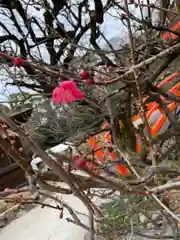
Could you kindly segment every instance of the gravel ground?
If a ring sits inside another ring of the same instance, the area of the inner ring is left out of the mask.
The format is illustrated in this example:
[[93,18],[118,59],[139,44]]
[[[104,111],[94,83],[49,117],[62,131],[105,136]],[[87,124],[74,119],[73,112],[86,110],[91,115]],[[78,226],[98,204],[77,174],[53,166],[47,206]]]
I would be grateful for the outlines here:
[[[71,218],[70,214],[65,210],[63,219],[59,219],[59,211],[49,208],[42,208],[38,206],[27,212],[25,210],[20,212],[19,218],[13,221],[5,227],[0,231],[0,240],[10,240],[14,239],[23,240],[89,240],[87,231],[73,224],[67,222],[65,218]],[[63,196],[63,200],[65,201],[76,210],[87,215],[87,211],[83,204],[74,196]],[[146,240],[147,238],[136,236],[133,237],[129,235],[129,236],[121,238],[123,240]],[[84,224],[88,224],[88,218],[83,215],[79,215],[79,219],[80,218]],[[166,228],[166,235],[172,235],[171,229]],[[101,200],[96,199],[97,205],[103,204]],[[95,240],[105,240],[105,238],[98,236]],[[45,203],[54,204],[51,200],[45,200]],[[158,233],[157,232],[150,233],[154,235]],[[150,235],[149,231],[144,234]],[[153,237],[150,239],[158,239]],[[105,199],[103,202],[108,202]]]

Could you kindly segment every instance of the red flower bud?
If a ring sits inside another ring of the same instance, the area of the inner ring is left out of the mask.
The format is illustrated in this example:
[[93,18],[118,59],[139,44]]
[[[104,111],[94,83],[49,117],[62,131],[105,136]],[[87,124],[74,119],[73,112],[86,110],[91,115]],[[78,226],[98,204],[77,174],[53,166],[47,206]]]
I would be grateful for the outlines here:
[[84,159],[80,156],[74,156],[72,159],[74,164],[76,168],[85,168],[87,165],[85,159]]
[[122,13],[120,17],[121,20],[123,20],[127,19],[127,15],[123,13]]
[[23,59],[19,58],[15,58],[13,61],[13,64],[18,67],[21,67],[23,62]]
[[80,76],[81,76],[82,79],[87,79],[89,76],[88,72],[84,71],[83,71]]
[[156,5],[152,3],[148,5],[150,6],[148,7],[154,8],[155,6]]
[[85,168],[86,166],[86,162],[85,161],[81,161],[77,163],[77,167],[80,168]]
[[60,210],[59,218],[62,219],[63,217],[63,210],[64,209]]
[[95,84],[94,80],[91,78],[90,78],[86,80],[86,84],[89,85]]

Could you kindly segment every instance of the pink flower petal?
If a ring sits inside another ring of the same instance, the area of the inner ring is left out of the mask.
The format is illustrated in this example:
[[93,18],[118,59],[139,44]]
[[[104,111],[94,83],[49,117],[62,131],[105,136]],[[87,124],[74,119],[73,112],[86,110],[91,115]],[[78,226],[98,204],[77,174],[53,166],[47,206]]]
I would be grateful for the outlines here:
[[76,99],[72,93],[71,91],[67,90],[65,91],[64,91],[62,95],[62,99],[61,103],[71,103],[76,101]]
[[64,81],[60,83],[60,88],[65,89],[70,89],[77,88],[76,83],[72,81],[66,80],[68,81]]
[[53,91],[53,97],[52,95],[53,102],[54,104],[58,104],[71,103],[76,101],[77,100],[83,100],[84,98],[84,93],[77,87],[76,83],[75,83],[71,81],[63,81],[65,82],[61,82],[59,88],[55,88]]
[[60,88],[55,88],[53,91],[52,100],[53,98],[53,103],[55,104],[59,104],[59,100],[61,93],[61,92]]
[[76,88],[72,90],[72,93],[74,97],[78,100],[83,100],[84,98],[84,94],[80,89]]

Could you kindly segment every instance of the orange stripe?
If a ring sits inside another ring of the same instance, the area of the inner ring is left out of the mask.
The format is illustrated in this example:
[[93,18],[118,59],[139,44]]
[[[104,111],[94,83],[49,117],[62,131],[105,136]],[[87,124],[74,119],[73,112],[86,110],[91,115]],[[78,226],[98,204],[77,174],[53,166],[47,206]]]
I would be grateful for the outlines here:
[[179,75],[180,75],[180,72],[177,72],[171,75],[166,79],[161,82],[157,85],[158,88],[162,87],[164,84],[172,80],[174,79],[172,78],[174,78]]
[[151,110],[148,111],[146,115],[146,118],[149,119],[153,112],[157,110],[159,107],[159,106],[156,102],[153,107],[152,106]]
[[[146,114],[147,119],[149,119],[152,113],[158,109],[162,112],[161,116],[151,129],[151,131],[152,135],[157,136],[160,129],[163,125],[166,122],[167,118],[165,114],[156,102],[152,102],[147,104],[148,109],[149,109]],[[90,146],[95,150],[100,148],[104,146],[107,140],[109,143],[111,147],[112,145],[110,132],[107,132],[100,143],[98,143],[98,140],[100,136],[100,134],[99,134],[94,137],[89,138],[88,143],[89,141]],[[108,148],[104,149],[104,153],[102,149],[94,153],[99,159],[99,160],[103,162],[108,154],[110,156],[112,160],[116,160],[116,152],[109,152]],[[162,87],[164,84],[172,80],[177,76],[180,75],[180,72],[176,72],[163,81],[157,85],[158,88]],[[116,168],[119,174],[122,175],[129,172],[129,169],[127,168],[122,164],[117,164]],[[180,86],[180,82],[168,91],[169,92],[173,93],[177,96],[180,96],[180,92],[179,90]],[[136,150],[137,152],[141,152],[141,145],[139,141],[137,136]],[[171,112],[176,108],[177,104],[173,103],[168,106],[168,107]],[[132,117],[132,122],[133,122],[139,119],[139,114],[136,115]],[[105,123],[102,128],[104,129],[108,127],[108,123]],[[122,127],[122,123],[120,120],[120,127]]]
[[127,168],[122,164],[118,164],[116,167],[117,170],[120,175],[124,176],[128,176],[130,173],[129,169]]
[[172,93],[173,93],[177,96],[180,96],[180,83],[177,84],[172,88],[168,91]]
[[95,137],[90,137],[88,140],[89,143],[94,150],[95,142]]
[[[178,36],[174,34],[169,32],[165,32],[165,33],[161,35],[163,36],[161,36],[163,40],[168,40],[168,38],[170,38],[174,40],[174,39],[178,38]],[[180,30],[180,22],[177,22],[176,24],[169,28],[171,29],[169,30],[176,31]]]
[[152,128],[151,131],[152,135],[157,136],[159,131],[163,124],[166,120],[166,116],[167,115],[163,114],[162,115],[160,118],[155,124]]
[[[167,119],[167,117],[165,113],[162,113],[161,117],[160,118],[155,124],[152,128],[151,131],[154,136],[157,136],[160,129],[166,121]],[[171,113],[174,109],[175,111],[176,106],[175,102],[174,104],[173,102],[169,107],[168,105],[168,109],[170,110]]]

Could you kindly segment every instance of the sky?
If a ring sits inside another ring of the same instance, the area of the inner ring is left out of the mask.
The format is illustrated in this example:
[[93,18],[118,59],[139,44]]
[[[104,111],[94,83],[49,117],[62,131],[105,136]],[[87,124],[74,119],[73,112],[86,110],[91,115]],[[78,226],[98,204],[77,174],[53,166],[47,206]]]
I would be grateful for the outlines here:
[[[106,13],[104,18],[104,22],[101,27],[100,25],[101,30],[107,38],[109,40],[116,38],[123,41],[127,42],[127,31],[125,27],[119,19],[119,13],[116,9],[112,9]],[[0,103],[6,100],[9,94],[17,92],[19,92],[19,89],[17,87],[9,85],[5,87],[2,81],[5,77],[4,78],[5,74],[4,72],[1,68],[0,73],[0,82],[1,80],[0,87]],[[36,17],[43,25],[43,16],[44,10],[42,9],[37,10],[32,6],[28,8],[28,15]],[[3,16],[0,13],[0,18],[10,31],[11,32],[19,38],[22,36],[18,35],[18,34],[16,29],[7,17]],[[49,56],[47,51],[44,45],[40,45],[40,48],[41,54],[44,60],[48,62],[49,60]],[[80,41],[79,45],[90,47],[87,45],[90,33],[91,32],[87,32]],[[65,29],[70,29],[70,25],[64,17],[60,16],[58,16],[59,20],[64,23]],[[102,48],[106,45],[105,41],[100,37],[98,40],[98,42]],[[24,25],[23,24],[22,20],[15,10],[14,13],[17,17],[18,19],[18,23],[22,26]],[[32,51],[33,55],[38,57],[38,53],[37,48],[33,48]],[[133,7],[132,9],[134,14],[135,13],[138,17],[139,14],[139,10],[138,9]],[[36,33],[40,38],[41,36],[41,32],[33,26],[34,29]],[[5,36],[6,32],[0,28],[0,36]],[[14,44],[13,48],[17,56],[18,56],[18,51],[15,45]],[[117,42],[116,44],[116,41],[112,43],[115,44],[114,48],[119,48]],[[78,0],[71,0],[73,4],[74,3],[80,1]],[[28,89],[24,88],[21,89],[24,91],[29,91]],[[24,30],[25,35],[27,34],[25,27]],[[6,11],[6,14],[9,14],[4,8],[3,11]],[[81,52],[79,51],[75,53],[79,54]],[[93,4],[89,5],[93,8]],[[90,3],[93,3],[93,1],[90,1]],[[84,21],[85,19],[86,18],[82,19]],[[1,8],[0,12],[2,12]],[[6,81],[7,83],[7,78]]]

